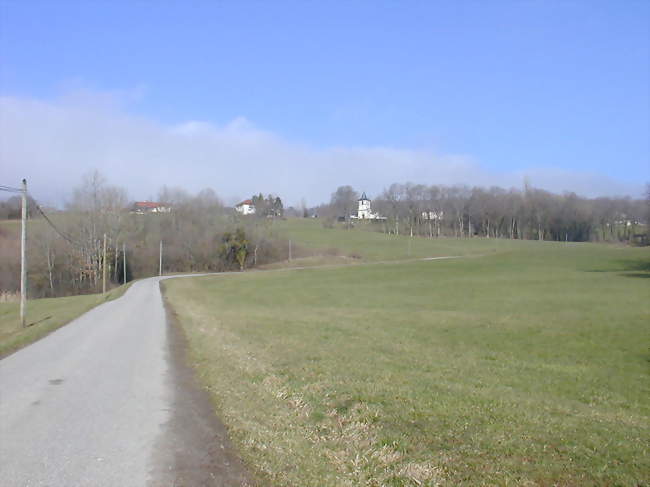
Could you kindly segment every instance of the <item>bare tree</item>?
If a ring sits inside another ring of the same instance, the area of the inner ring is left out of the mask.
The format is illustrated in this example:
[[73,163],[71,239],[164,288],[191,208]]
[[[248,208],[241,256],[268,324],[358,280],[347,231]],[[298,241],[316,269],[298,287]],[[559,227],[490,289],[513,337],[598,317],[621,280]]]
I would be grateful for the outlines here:
[[338,217],[343,217],[346,223],[347,228],[350,228],[350,220],[352,213],[356,207],[359,195],[351,186],[340,186],[331,196],[330,205],[337,213]]
[[385,203],[384,205],[380,205],[380,208],[384,208],[387,213],[389,218],[393,220],[394,224],[394,233],[399,236],[399,222],[403,215],[403,203],[405,199],[405,188],[403,184],[392,183],[390,187],[384,190],[381,196]]
[[505,190],[498,187],[485,188],[477,187],[471,189],[466,186],[426,186],[409,183],[403,184],[393,183],[374,201],[373,207],[386,217],[393,226],[395,234],[399,234],[401,224],[407,224],[411,235],[439,236],[443,234],[459,237],[465,236],[506,237],[513,239],[566,240],[582,241],[593,240],[609,240],[628,241],[635,235],[641,222],[649,218],[646,201],[623,198],[605,198],[587,199],[571,193],[560,195],[526,185],[523,191],[515,189]]

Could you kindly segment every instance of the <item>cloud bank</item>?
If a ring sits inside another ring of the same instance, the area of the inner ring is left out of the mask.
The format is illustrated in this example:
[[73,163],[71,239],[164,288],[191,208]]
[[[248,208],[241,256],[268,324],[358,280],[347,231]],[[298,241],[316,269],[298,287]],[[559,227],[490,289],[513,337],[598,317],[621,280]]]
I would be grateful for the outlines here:
[[154,198],[162,185],[179,186],[193,192],[209,186],[228,202],[260,192],[280,194],[288,204],[296,204],[303,197],[310,206],[327,201],[336,187],[347,183],[374,196],[392,182],[410,181],[427,184],[460,184],[511,187],[521,187],[525,177],[535,186],[558,192],[573,191],[586,196],[628,194],[636,197],[642,193],[642,186],[613,180],[601,175],[575,172],[554,168],[532,168],[506,173],[487,171],[470,156],[386,147],[332,147],[322,149],[288,140],[272,132],[260,129],[241,116],[222,126],[200,121],[188,121],[174,125],[167,125],[129,113],[117,99],[105,94],[85,93],[51,100],[42,100],[9,96],[0,97],[0,184],[17,186],[23,177],[27,178],[33,195],[47,203],[61,205],[85,172],[97,168],[113,183],[125,187],[133,199]]

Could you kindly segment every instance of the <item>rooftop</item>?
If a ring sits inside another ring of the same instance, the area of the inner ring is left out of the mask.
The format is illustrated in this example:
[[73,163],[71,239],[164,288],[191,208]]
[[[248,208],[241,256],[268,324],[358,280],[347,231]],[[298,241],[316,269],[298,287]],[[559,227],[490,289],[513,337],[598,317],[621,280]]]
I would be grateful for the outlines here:
[[136,201],[135,203],[134,201],[134,206],[140,208],[157,208],[163,206],[165,206],[165,204],[157,202],[143,201]]

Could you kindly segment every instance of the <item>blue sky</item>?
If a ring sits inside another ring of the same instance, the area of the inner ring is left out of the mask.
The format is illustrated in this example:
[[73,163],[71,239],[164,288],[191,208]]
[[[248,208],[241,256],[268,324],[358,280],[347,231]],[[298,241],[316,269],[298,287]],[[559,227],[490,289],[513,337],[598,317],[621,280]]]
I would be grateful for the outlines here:
[[[375,192],[391,182],[423,177],[422,183],[500,184],[505,187],[523,174],[556,191],[575,189],[587,193],[584,177],[594,177],[594,192],[606,193],[609,180],[617,191],[635,192],[650,175],[650,1],[597,2],[201,2],[38,2],[0,1],[0,96],[12,103],[40,103],[41,109],[78,110],[81,105],[99,116],[169,128],[198,122],[219,132],[236,126],[258,143],[260,133],[283,146],[309,151],[311,155],[340,150],[401,150],[405,162],[379,166],[385,177],[351,181]],[[17,148],[0,160],[1,165],[15,164],[15,153],[24,158],[23,172],[29,169],[29,149]],[[436,181],[436,163],[462,165],[456,177],[449,167],[440,171],[448,179]],[[312,169],[307,167],[282,167],[278,179]],[[551,183],[561,174],[566,175],[566,188]],[[102,145],[98,163],[114,149]],[[248,188],[241,184],[231,193],[246,196]],[[344,173],[357,155],[335,169]],[[318,186],[297,176],[295,180],[305,187]],[[3,128],[19,123],[5,115]],[[484,176],[473,180],[468,164]],[[131,192],[154,190],[145,184],[141,189],[134,185]],[[259,181],[252,181],[250,193],[259,191]],[[35,126],[44,118],[34,108]],[[221,153],[211,142],[205,149]],[[316,197],[325,199],[334,186]],[[255,156],[252,165],[266,164]],[[193,155],[182,164],[193,166]],[[416,152],[418,163],[407,158]]]

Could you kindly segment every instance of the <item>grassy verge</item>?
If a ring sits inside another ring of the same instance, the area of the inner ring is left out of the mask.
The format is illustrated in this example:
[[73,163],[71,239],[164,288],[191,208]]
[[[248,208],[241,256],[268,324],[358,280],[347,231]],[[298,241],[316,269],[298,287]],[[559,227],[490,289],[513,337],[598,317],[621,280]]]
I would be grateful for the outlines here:
[[190,357],[204,385],[212,392],[217,412],[226,423],[236,444],[263,484],[302,486],[389,485],[643,485],[650,482],[650,400],[648,374],[650,324],[648,250],[589,245],[531,244],[475,259],[300,270],[280,273],[259,273],[165,281],[167,298],[179,316],[190,345]]
[[20,328],[19,303],[0,303],[0,358],[5,356],[39,339],[66,324],[99,304],[119,297],[127,290],[131,282],[110,291],[105,295],[99,294],[29,300],[27,310],[27,328]]

